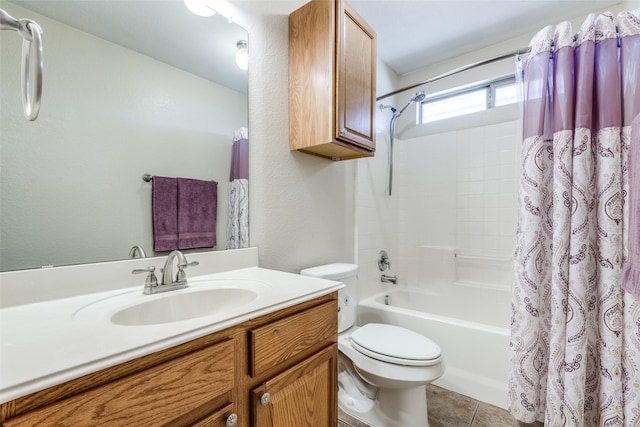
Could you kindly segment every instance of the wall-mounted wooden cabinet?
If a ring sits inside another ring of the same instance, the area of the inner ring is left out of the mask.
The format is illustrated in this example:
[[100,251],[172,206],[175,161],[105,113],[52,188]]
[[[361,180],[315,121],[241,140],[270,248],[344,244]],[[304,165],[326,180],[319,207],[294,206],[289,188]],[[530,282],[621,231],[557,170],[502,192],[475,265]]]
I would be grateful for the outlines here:
[[72,380],[0,405],[0,426],[6,427],[65,425],[89,426],[98,425],[121,426],[198,426],[202,427],[297,426],[307,425],[335,427],[337,423],[337,292],[277,311],[183,344]]
[[289,95],[290,149],[304,152],[335,160],[342,160],[373,156],[375,151],[375,133],[374,120],[376,73],[376,33],[344,0],[313,0],[289,15]]

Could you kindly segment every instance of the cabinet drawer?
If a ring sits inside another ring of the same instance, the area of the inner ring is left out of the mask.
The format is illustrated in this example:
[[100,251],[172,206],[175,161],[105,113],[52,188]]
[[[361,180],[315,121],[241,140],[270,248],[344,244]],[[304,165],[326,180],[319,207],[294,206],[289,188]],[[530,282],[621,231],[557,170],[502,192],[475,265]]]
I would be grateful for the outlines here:
[[5,421],[3,426],[64,425],[116,425],[139,426],[164,425],[206,405],[234,388],[235,348],[233,340],[227,340],[131,375],[52,404]]
[[237,414],[235,413],[234,404],[230,404],[220,410],[215,412],[195,423],[190,426],[193,427],[229,427],[236,426],[238,422]]
[[261,327],[250,330],[249,334],[250,368],[252,376],[260,375],[281,364],[286,364],[303,355],[307,355],[333,342],[337,342],[337,299],[276,321]]

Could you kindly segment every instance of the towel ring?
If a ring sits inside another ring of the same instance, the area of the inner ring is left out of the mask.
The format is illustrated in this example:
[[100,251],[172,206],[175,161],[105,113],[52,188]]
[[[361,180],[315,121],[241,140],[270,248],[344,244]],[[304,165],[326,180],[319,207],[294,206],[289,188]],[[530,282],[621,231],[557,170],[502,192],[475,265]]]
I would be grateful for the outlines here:
[[43,72],[43,60],[42,29],[36,22],[28,19],[16,19],[0,8],[0,30],[13,30],[19,33],[23,40],[22,49],[22,56],[21,67],[22,71],[21,80],[21,89],[24,116],[30,121],[34,121],[38,116],[41,103]]
[[[41,102],[43,74],[43,58],[42,35],[42,30],[36,22],[29,20],[21,20],[27,29],[31,37],[29,39],[23,36],[22,55],[22,76],[21,80],[23,109],[24,115],[28,120],[33,121],[38,118]],[[36,59],[33,62],[32,58]]]

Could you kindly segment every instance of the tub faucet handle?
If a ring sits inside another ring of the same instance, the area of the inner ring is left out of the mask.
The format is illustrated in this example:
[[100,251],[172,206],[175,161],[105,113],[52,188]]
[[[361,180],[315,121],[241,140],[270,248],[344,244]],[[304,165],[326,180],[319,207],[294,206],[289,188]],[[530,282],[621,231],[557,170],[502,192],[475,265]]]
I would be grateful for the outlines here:
[[386,251],[385,250],[381,250],[378,255],[378,266],[380,271],[383,271],[387,269],[391,269],[391,262]]

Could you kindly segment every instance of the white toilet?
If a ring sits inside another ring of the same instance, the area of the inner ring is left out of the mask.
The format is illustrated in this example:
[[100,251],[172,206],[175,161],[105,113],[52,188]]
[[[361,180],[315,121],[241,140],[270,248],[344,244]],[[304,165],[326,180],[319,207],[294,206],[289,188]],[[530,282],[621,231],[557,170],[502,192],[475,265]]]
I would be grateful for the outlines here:
[[300,272],[304,275],[339,281],[346,285],[339,293],[338,380],[339,390],[338,399],[340,408],[349,415],[373,427],[417,427],[428,426],[426,393],[425,385],[439,378],[445,372],[440,349],[434,342],[422,335],[404,328],[390,325],[371,323],[360,327],[356,326],[357,302],[357,278],[358,266],[354,264],[335,263],[306,269]]

